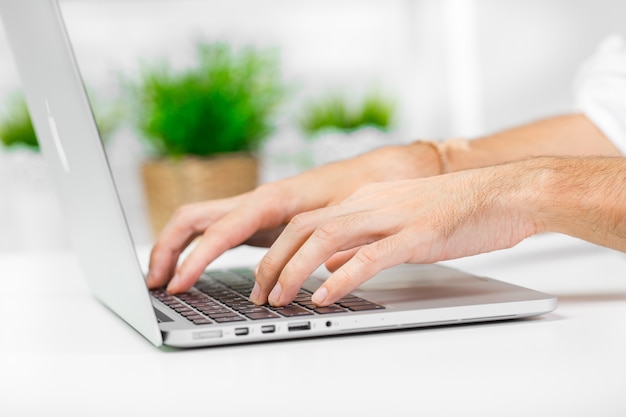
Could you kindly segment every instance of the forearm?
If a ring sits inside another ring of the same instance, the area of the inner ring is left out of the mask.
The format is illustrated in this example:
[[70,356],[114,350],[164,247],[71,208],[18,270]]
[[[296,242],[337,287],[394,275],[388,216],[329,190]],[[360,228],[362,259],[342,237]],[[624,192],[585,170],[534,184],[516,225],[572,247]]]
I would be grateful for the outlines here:
[[583,239],[594,243],[626,252],[626,157],[588,157],[586,158],[538,158],[518,163],[524,167],[519,172],[521,183],[517,196],[522,197],[513,203],[528,211],[528,215],[533,216],[538,232],[545,231],[559,232]]
[[488,166],[525,159],[538,156],[620,156],[619,151],[587,117],[581,114],[572,114],[553,117],[537,121],[532,123],[468,141],[467,148],[454,147],[446,149],[449,171],[458,171],[466,169]]

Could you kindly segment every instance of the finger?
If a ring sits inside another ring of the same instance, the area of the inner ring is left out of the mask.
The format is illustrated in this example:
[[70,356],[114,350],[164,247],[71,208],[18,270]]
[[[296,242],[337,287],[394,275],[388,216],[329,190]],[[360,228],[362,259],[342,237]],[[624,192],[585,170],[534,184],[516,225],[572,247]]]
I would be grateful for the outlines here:
[[207,228],[196,246],[181,264],[168,286],[167,291],[174,293],[183,292],[189,290],[210,263],[226,251],[243,243],[260,229],[271,229],[276,227],[282,222],[282,218],[273,207],[268,205],[265,209],[258,207],[256,203],[247,200],[233,211],[225,215]]
[[[181,253],[182,253],[182,249],[178,249],[157,243],[153,248],[150,255],[149,267],[146,279],[146,283],[149,288],[159,288],[165,286],[173,275]],[[198,234],[189,235],[189,238],[183,242],[182,246],[187,247]]]
[[147,285],[151,288],[164,286],[170,279],[174,271],[180,255],[183,251],[195,238],[201,234],[205,227],[227,210],[231,210],[233,205],[238,203],[236,198],[222,201],[218,204],[214,202],[192,204],[183,206],[178,209],[161,232],[151,252],[149,264],[149,271],[147,277]]
[[331,256],[325,263],[326,268],[331,272],[333,272],[343,265],[351,258],[352,258],[359,248],[354,248],[346,251],[339,252]]
[[[296,249],[280,272],[275,286],[268,296],[269,303],[276,306],[285,305],[292,301],[304,281],[323,263],[336,253],[367,244],[395,231],[391,219],[380,213],[358,212],[332,218],[322,222],[298,248],[281,248],[284,252],[280,256]],[[325,216],[322,210],[311,217]],[[297,242],[298,236],[291,239]],[[332,212],[336,210],[324,210]]]
[[[315,230],[317,229],[317,238],[324,241],[327,236],[330,240],[323,245],[331,251],[315,265],[305,260],[307,266],[306,270],[310,269],[309,274],[334,253],[348,248],[340,249],[334,245],[338,241],[332,236],[334,232],[342,238],[347,238],[347,232],[353,233],[365,229],[360,225],[352,225],[348,224],[340,225],[338,230],[326,233],[326,229],[333,226],[329,221],[334,218],[369,211],[381,203],[375,199],[349,204],[340,204],[301,213],[293,217],[284,230],[260,262],[257,270],[255,287],[249,300],[257,304],[262,304],[268,301],[270,293],[272,293],[272,302],[276,305],[286,304],[296,290],[297,282],[303,282],[309,275],[302,271],[296,271],[295,274],[299,274],[297,280],[287,287],[291,290],[285,295],[281,295],[284,288],[284,282],[279,282],[282,271]],[[317,227],[324,222],[328,223],[323,228]],[[289,272],[284,276],[290,276]]]
[[[270,291],[274,289],[281,271],[289,260],[306,240],[314,228],[318,210],[296,215],[285,227],[283,231],[261,260],[257,268],[255,278],[255,286],[250,296],[252,302],[260,305],[267,302]],[[281,290],[279,288],[274,295]]]
[[411,249],[403,234],[396,234],[361,247],[348,261],[331,275],[316,291],[310,299],[318,306],[326,306],[335,302],[356,289],[363,283],[371,278],[384,269],[406,262],[410,257]]

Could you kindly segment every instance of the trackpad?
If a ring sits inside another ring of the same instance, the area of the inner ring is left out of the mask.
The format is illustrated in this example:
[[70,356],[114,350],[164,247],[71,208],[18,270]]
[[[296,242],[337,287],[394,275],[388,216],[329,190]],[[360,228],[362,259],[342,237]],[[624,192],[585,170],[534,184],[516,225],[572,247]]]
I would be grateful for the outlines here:
[[[402,264],[383,271],[371,279],[362,284],[353,294],[367,299],[374,302],[385,304],[391,304],[431,301],[446,299],[457,299],[461,297],[471,297],[484,294],[485,286],[490,280],[484,279],[450,268],[435,264],[420,265]],[[318,271],[307,283],[316,289],[329,276],[328,272]]]

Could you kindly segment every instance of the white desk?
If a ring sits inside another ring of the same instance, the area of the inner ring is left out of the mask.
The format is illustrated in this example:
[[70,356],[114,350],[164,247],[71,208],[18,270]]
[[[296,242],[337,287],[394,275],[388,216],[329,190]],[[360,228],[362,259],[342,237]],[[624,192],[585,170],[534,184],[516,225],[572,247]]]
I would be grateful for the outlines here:
[[[541,318],[521,321],[402,331],[375,334],[181,351],[165,351],[155,348],[88,294],[75,258],[70,253],[0,254],[0,313],[5,320],[0,338],[0,416],[181,416],[188,415],[235,416],[298,415],[390,416],[401,415],[450,416],[626,416],[626,255],[558,235],[545,235],[530,239],[513,249],[456,261],[448,264],[559,295],[559,309]],[[242,256],[259,257],[259,251],[244,247],[219,260],[224,265]]]

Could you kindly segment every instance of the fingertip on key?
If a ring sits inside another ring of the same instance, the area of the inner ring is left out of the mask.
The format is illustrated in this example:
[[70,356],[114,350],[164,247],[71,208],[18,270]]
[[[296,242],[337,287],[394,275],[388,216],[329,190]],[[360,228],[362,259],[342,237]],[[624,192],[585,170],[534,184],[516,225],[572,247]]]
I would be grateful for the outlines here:
[[255,281],[254,285],[249,297],[249,300],[255,304],[260,304],[259,296],[260,294],[260,287],[256,281]]
[[321,287],[317,289],[311,297],[311,301],[315,304],[319,306],[324,306],[325,304],[326,306],[325,301],[328,296],[328,290],[325,286],[321,286]]
[[280,302],[280,297],[282,292],[282,288],[280,282],[277,282],[276,284],[270,293],[268,297],[268,300],[270,304],[274,306],[278,306]]
[[181,278],[180,280],[180,276],[177,272],[171,280],[167,287],[167,291],[171,293],[175,293],[178,292],[177,286],[178,288]]

